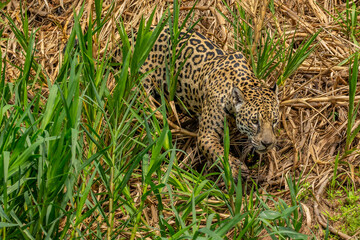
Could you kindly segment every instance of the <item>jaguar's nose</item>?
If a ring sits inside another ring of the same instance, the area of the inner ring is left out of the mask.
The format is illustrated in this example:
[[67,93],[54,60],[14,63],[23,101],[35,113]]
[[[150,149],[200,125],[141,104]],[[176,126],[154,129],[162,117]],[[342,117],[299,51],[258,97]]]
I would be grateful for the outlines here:
[[261,143],[266,149],[270,147],[272,144],[272,142],[270,141],[261,141]]

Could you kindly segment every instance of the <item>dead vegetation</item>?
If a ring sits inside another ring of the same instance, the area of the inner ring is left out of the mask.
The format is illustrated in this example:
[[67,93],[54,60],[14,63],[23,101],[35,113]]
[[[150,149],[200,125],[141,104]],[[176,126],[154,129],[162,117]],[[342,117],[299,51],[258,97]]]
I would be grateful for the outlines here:
[[[290,192],[285,189],[285,177],[289,174],[302,177],[307,184],[308,198],[304,198],[302,205],[304,210],[306,226],[303,233],[309,233],[310,228],[319,239],[323,238],[322,230],[326,228],[327,219],[323,214],[336,215],[338,210],[328,198],[327,188],[334,174],[335,155],[344,153],[348,114],[348,82],[349,72],[347,59],[360,48],[347,34],[342,20],[336,20],[338,15],[346,8],[346,1],[336,0],[274,0],[274,14],[264,3],[270,1],[245,0],[240,2],[225,0],[232,9],[239,3],[254,20],[255,42],[259,42],[260,32],[264,27],[285,36],[287,45],[293,38],[299,45],[305,39],[321,30],[316,39],[318,44],[314,52],[280,88],[281,110],[281,123],[279,129],[277,148],[263,158],[269,160],[269,164],[259,168],[260,173],[268,176],[268,184],[263,184],[262,191],[287,199]],[[36,61],[41,63],[47,76],[53,82],[59,71],[59,64],[73,24],[73,13],[78,12],[82,5],[85,6],[81,29],[86,29],[89,18],[94,16],[93,1],[65,0],[29,0],[26,4],[26,11],[29,17],[29,29],[36,31]],[[116,28],[116,24],[121,16],[127,29],[136,28],[142,15],[147,17],[155,7],[157,8],[153,24],[157,23],[167,7],[172,5],[170,0],[135,1],[131,0],[117,1],[111,10],[111,0],[104,0],[105,11],[113,11],[110,18],[101,31],[99,41],[103,51],[108,43],[112,49],[116,49],[119,38]],[[230,15],[222,0],[200,0],[195,7],[194,19],[202,18],[196,29],[228,51],[232,51],[234,43],[233,30],[231,26],[218,11],[222,12],[226,17]],[[181,147],[188,155],[178,154],[183,163],[194,161],[199,157],[196,148],[196,142],[193,138],[196,128],[184,125],[185,117],[180,119],[181,127],[176,123],[176,118],[169,116],[174,138],[183,143]],[[356,190],[360,188],[360,156],[357,151],[342,158],[337,171],[339,183],[351,183]],[[2,38],[15,39],[0,43],[1,50],[8,62],[21,66],[25,60],[19,43],[5,21],[0,27],[5,29]],[[21,14],[19,1],[11,1],[4,9],[19,26],[21,26]],[[17,78],[19,73],[17,68],[8,64],[7,69],[7,81]],[[343,239],[351,239],[344,233],[339,232],[338,222],[330,221],[331,231]],[[195,1],[183,0],[180,14],[184,17]],[[268,84],[276,82],[277,70],[270,77],[263,80]],[[149,206],[148,217],[151,226],[156,224],[156,218],[151,215],[152,210]],[[360,150],[360,136],[357,135],[351,146]],[[358,82],[355,102],[360,101],[360,86]],[[355,121],[354,128],[360,124],[359,113]],[[354,234],[353,239],[359,238],[360,230]],[[42,87],[46,94],[46,82]],[[139,186],[135,191],[142,191]],[[360,37],[356,35],[358,42]]]

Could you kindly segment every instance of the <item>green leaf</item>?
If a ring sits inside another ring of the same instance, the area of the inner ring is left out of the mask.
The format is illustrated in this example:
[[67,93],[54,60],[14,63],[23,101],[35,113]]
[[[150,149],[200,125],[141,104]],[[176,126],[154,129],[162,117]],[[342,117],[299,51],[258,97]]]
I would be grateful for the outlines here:
[[281,217],[281,213],[274,211],[270,210],[266,210],[262,212],[259,215],[259,217],[267,220],[275,220],[280,218]]
[[46,126],[49,124],[53,114],[56,108],[55,107],[57,103],[56,100],[57,100],[58,92],[58,87],[57,85],[53,85],[50,87],[49,96],[46,105],[43,118],[41,124],[41,129],[44,130],[45,130]]
[[5,0],[5,2],[1,2],[0,5],[0,10],[4,8],[11,0]]
[[200,232],[207,234],[210,237],[217,240],[221,240],[224,239],[222,236],[211,230],[207,227],[206,227],[199,229],[199,233]]
[[243,214],[237,214],[225,224],[220,227],[215,231],[218,235],[223,237],[236,225],[250,213],[245,213]]
[[307,240],[309,236],[304,234],[299,233],[288,227],[286,227],[278,226],[278,233],[282,234],[282,235],[291,239],[302,240]]
[[83,210],[85,202],[86,201],[92,186],[92,185],[95,175],[97,172],[98,171],[94,170],[88,181],[85,185],[85,188],[83,192],[79,202],[77,205],[76,214],[76,218],[75,227],[79,225],[77,224],[80,224],[84,218],[81,217],[82,215]]
[[0,222],[0,228],[12,227],[19,226],[19,225],[14,223]]

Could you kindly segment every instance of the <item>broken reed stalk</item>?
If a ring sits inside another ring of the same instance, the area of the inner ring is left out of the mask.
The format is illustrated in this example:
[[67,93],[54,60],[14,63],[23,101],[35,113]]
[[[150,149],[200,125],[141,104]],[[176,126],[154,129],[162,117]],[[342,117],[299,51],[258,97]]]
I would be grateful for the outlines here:
[[[350,99],[346,96],[331,96],[327,97],[323,97],[305,98],[298,98],[282,101],[280,104],[283,106],[291,106],[292,104],[308,102],[306,103],[317,103],[330,102],[335,104],[341,102],[348,102],[349,100]],[[355,99],[356,102],[360,100],[360,96],[356,96]]]
[[256,18],[254,19],[255,23],[255,27],[254,32],[255,32],[254,41],[251,49],[252,55],[255,55],[255,52],[259,42],[261,36],[261,32],[263,27],[264,18],[265,18],[266,11],[269,1],[270,0],[266,0],[261,3],[263,5],[259,6],[261,7],[260,12],[260,18]]

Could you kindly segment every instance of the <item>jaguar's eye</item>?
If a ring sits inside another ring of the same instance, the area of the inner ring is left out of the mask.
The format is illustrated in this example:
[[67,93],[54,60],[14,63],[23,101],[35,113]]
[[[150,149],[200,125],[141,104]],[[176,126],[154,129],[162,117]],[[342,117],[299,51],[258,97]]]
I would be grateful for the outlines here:
[[256,118],[254,118],[251,120],[252,124],[257,125],[258,123],[258,119]]
[[278,120],[276,119],[275,120],[274,118],[273,123],[275,126],[278,122]]

